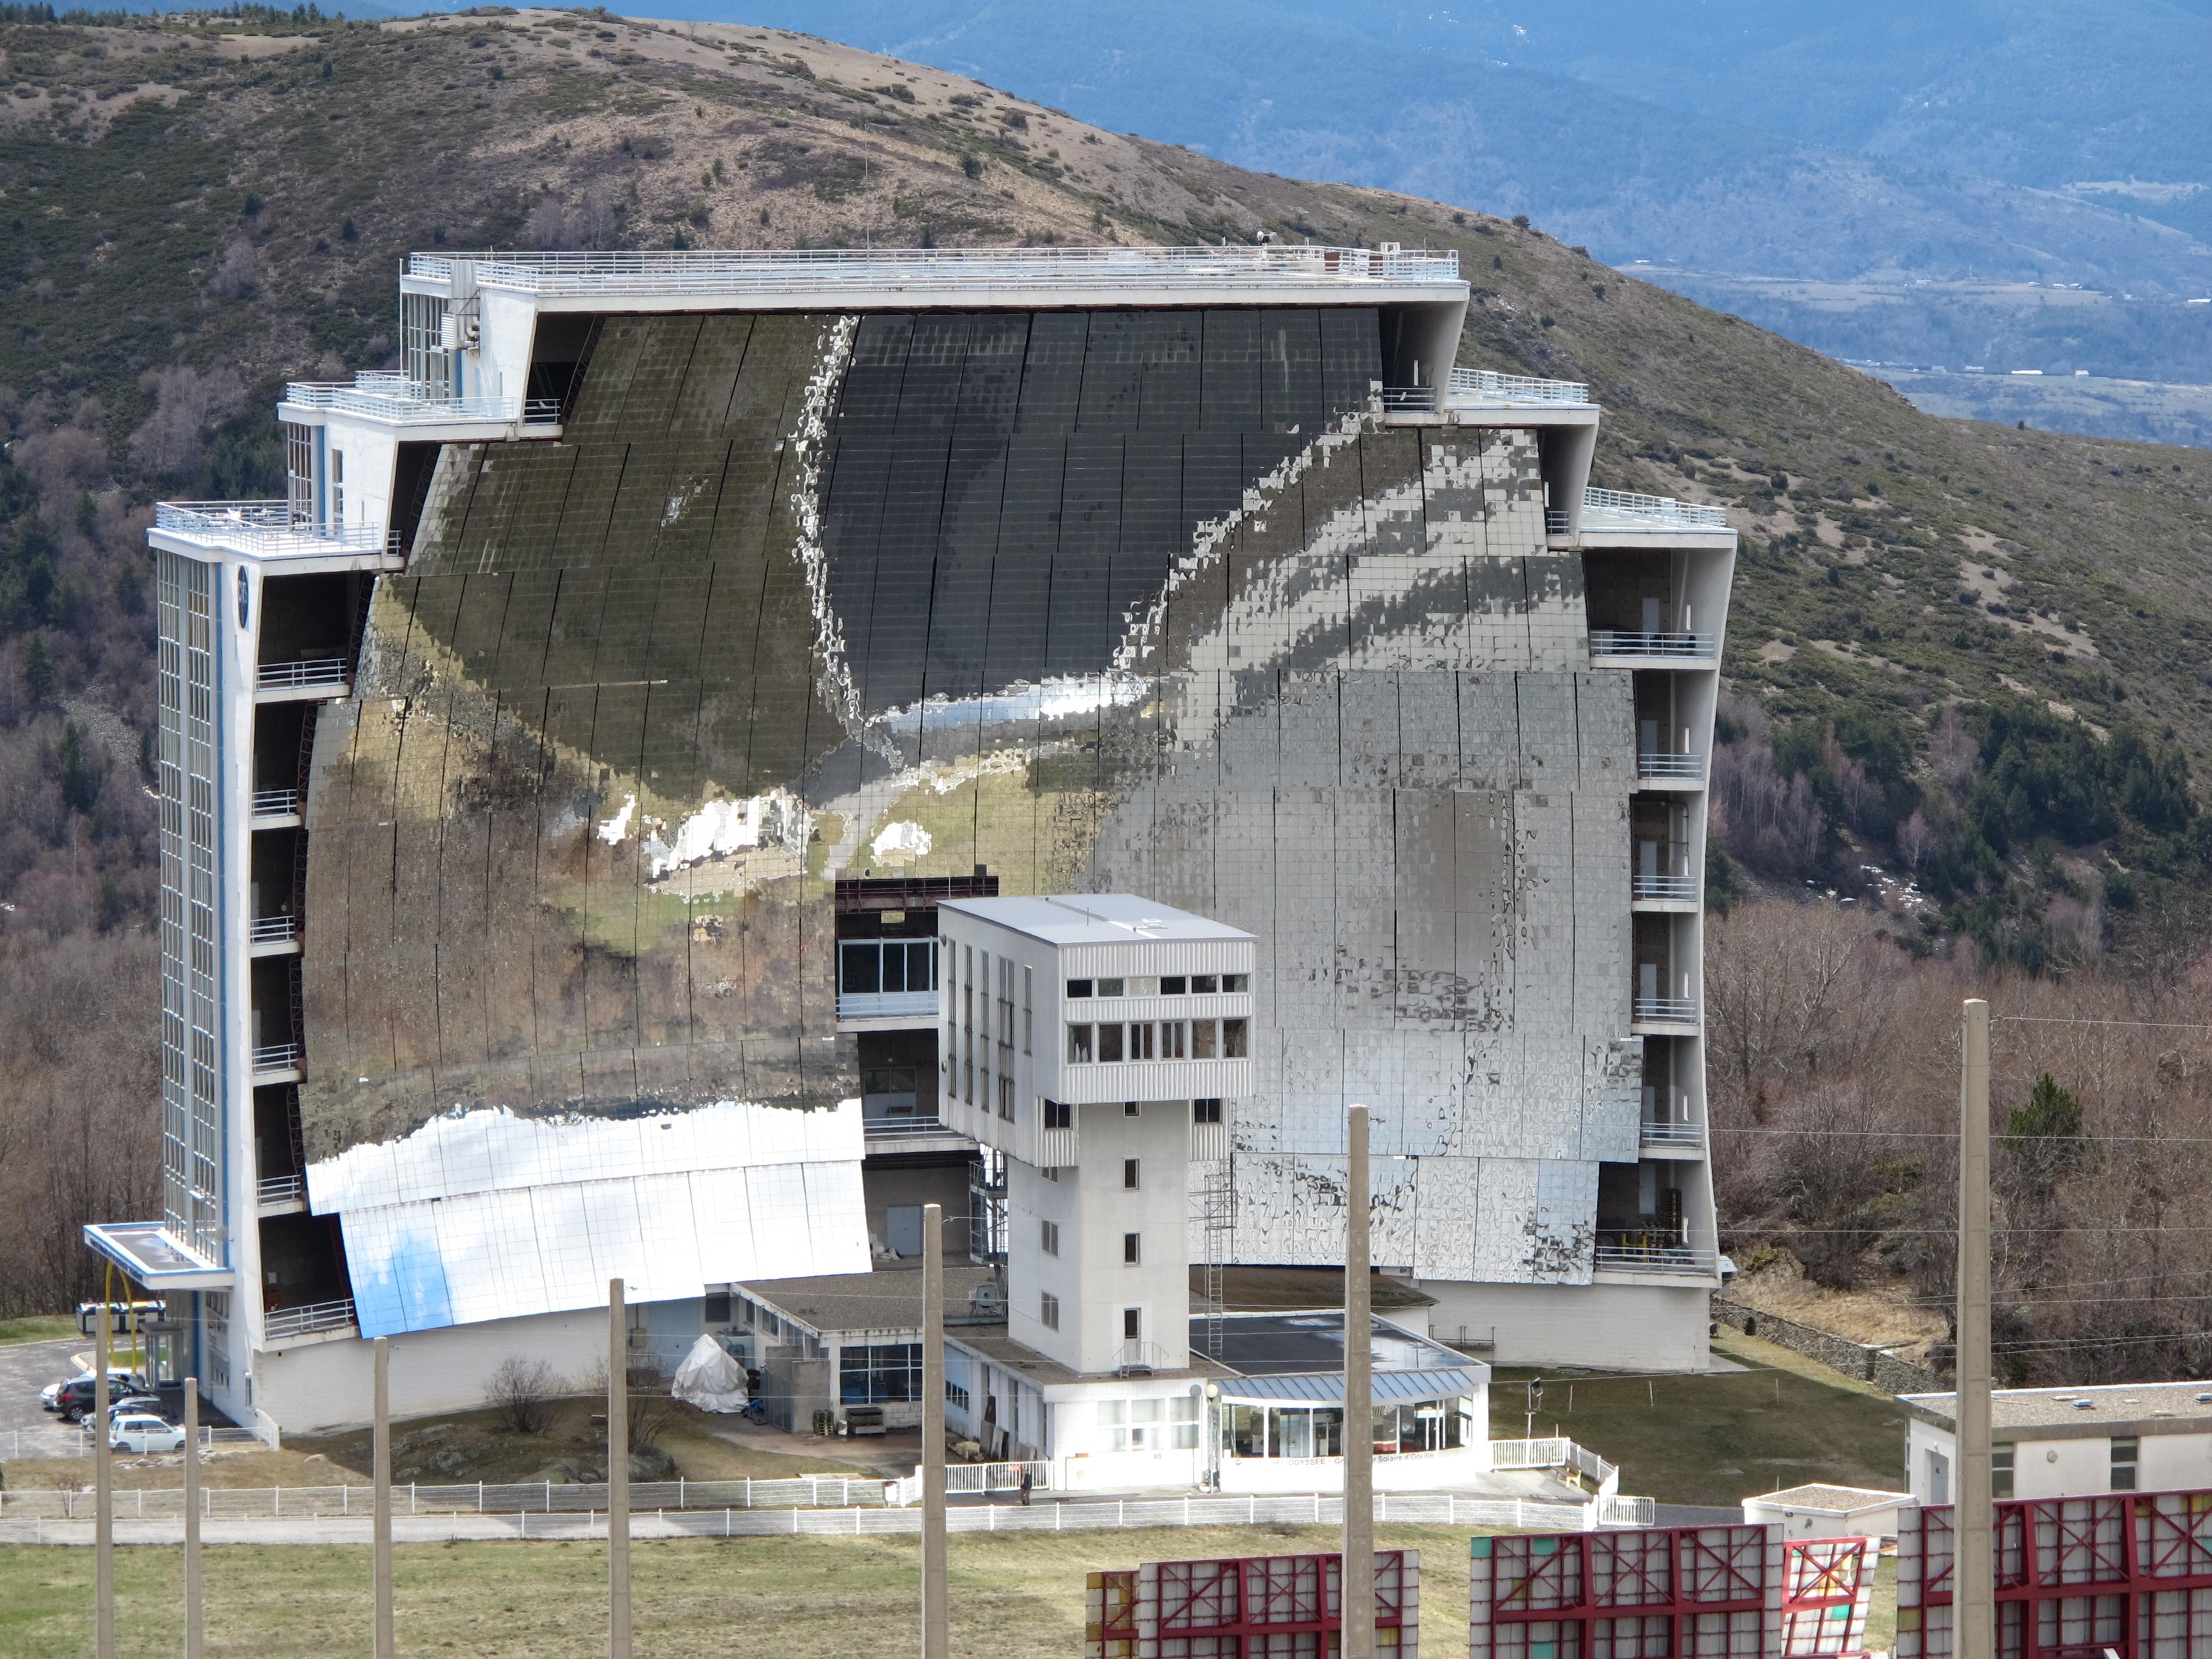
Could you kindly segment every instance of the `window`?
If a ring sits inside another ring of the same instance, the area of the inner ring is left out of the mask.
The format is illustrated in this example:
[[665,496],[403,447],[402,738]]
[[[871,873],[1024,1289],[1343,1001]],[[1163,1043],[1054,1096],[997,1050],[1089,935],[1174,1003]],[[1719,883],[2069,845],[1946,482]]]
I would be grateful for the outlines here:
[[1151,1022],[1136,1022],[1128,1026],[1128,1059],[1133,1061],[1156,1059],[1155,1036],[1156,1026]]
[[1992,1446],[1991,1481],[1993,1498],[2008,1499],[2014,1497],[2014,1463],[2015,1449],[2014,1446],[2000,1444]]
[[1158,995],[1160,981],[1157,976],[1130,976],[1124,982],[1127,995],[1133,997],[1149,997]]
[[991,1109],[994,1097],[993,1075],[988,1064],[988,1052],[986,1048],[986,1063],[982,1068],[981,1076],[981,1102],[984,1109],[988,1114]]
[[2114,1492],[2130,1492],[2137,1490],[2139,1440],[2135,1437],[2116,1437],[2111,1441],[2110,1467],[2111,1472],[2110,1489]]
[[1190,983],[1192,994],[1212,994],[1217,993],[1218,988],[1218,976],[1211,975],[1199,975],[1191,976]]
[[1122,1326],[1124,1340],[1134,1341],[1141,1339],[1142,1327],[1142,1308],[1130,1307],[1122,1310]]
[[1041,1246],[1043,1255],[1057,1257],[1060,1253],[1059,1243],[1060,1231],[1057,1223],[1043,1219],[1041,1223]]
[[1186,1058],[1186,1024],[1181,1021],[1164,1021],[1159,1023],[1159,1058],[1165,1060],[1181,1060]]
[[344,521],[343,491],[344,479],[343,453],[334,449],[329,453],[330,472],[329,478],[329,522],[334,526],[342,526]]
[[1066,996],[1071,1000],[1089,999],[1094,994],[1092,980],[1086,978],[1079,979],[1072,978],[1066,982]]
[[945,1396],[947,1404],[964,1412],[969,1408],[969,1398],[968,1390],[964,1384],[957,1382],[948,1377],[945,1384]]
[[1123,1058],[1123,1039],[1125,1028],[1121,1024],[1103,1024],[1097,1026],[1097,1054],[1100,1063],[1120,1062]]
[[1928,1493],[1927,1503],[1936,1507],[1949,1504],[1949,1480],[1950,1461],[1948,1455],[1930,1448],[1925,1454]]
[[1248,1019],[1238,1018],[1222,1020],[1222,1058],[1248,1058]]
[[1218,1098],[1202,1098],[1193,1101],[1193,1122],[1200,1125],[1219,1124],[1223,1121],[1223,1101]]
[[1096,994],[1102,998],[1117,998],[1124,995],[1124,981],[1120,978],[1100,978],[1096,982]]
[[1126,1158],[1123,1166],[1125,1190],[1137,1190],[1139,1187],[1139,1160],[1136,1158]]
[[1243,974],[1231,974],[1222,975],[1222,991],[1225,994],[1245,994],[1249,992],[1249,975]]
[[1127,1265],[1139,1265],[1141,1261],[1140,1234],[1137,1232],[1128,1232],[1124,1234],[1124,1262]]
[[1040,1322],[1048,1330],[1057,1331],[1060,1328],[1060,1299],[1049,1293],[1042,1293],[1040,1298]]
[[1212,1019],[1190,1021],[1191,1058],[1208,1060],[1216,1057],[1218,1050],[1217,1039],[1218,1022]]
[[1028,965],[1023,967],[1023,1009],[1022,1046],[1024,1055],[1031,1053],[1033,1016],[1033,969]]
[[1188,1393],[1164,1398],[1100,1401],[1097,1405],[1097,1421],[1106,1450],[1134,1451],[1194,1449],[1198,1443],[1199,1401]]
[[839,992],[842,996],[897,994],[934,991],[934,951],[927,940],[860,940],[839,941]]
[[921,1397],[922,1373],[921,1346],[918,1343],[842,1346],[839,1352],[840,1402],[848,1405],[918,1401]]
[[313,428],[298,422],[282,422],[286,457],[288,516],[295,524],[311,522],[313,517]]
[[1134,1101],[1127,1101],[1125,1104],[1125,1117],[1137,1117],[1140,1115],[1140,1103]]
[[1186,994],[1188,981],[1186,976],[1176,975],[1173,976],[1163,976],[1160,981],[1160,994],[1164,996]]
[[1067,1026],[1068,1039],[1067,1059],[1070,1063],[1090,1063],[1093,1058],[1093,1027],[1088,1024],[1077,1024]]
[[1073,1108],[1069,1104],[1045,1099],[1041,1102],[1043,1116],[1043,1127],[1048,1130],[1066,1130],[1073,1127]]
[[1001,1120],[1012,1122],[1014,1118],[1014,1079],[1011,1074],[1002,1071],[998,1079],[999,1089],[998,1114]]

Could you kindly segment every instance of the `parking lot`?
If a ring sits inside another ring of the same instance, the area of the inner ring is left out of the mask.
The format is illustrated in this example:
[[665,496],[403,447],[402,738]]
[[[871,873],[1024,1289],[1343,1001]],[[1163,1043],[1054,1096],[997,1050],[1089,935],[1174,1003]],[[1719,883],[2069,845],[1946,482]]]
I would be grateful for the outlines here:
[[80,1431],[42,1410],[39,1393],[46,1384],[77,1373],[73,1357],[91,1348],[89,1340],[81,1337],[0,1346],[0,1458],[77,1455],[84,1447]]

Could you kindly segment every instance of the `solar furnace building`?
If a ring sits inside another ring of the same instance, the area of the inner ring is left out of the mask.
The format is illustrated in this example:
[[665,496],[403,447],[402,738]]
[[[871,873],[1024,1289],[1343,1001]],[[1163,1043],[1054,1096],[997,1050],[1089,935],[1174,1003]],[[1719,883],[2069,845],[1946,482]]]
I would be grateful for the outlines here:
[[368,1335],[393,1335],[398,1409],[464,1403],[506,1352],[587,1364],[611,1276],[627,1278],[646,1340],[719,1327],[732,1282],[894,1267],[916,1252],[922,1202],[970,1217],[979,1258],[1008,1249],[999,1156],[953,1129],[945,1096],[973,1085],[939,1051],[936,906],[985,897],[1125,890],[1215,919],[1255,939],[1250,1098],[1233,1103],[1228,1160],[1194,1176],[1193,1256],[1291,1265],[1341,1260],[1344,1106],[1373,1108],[1377,1263],[1433,1296],[1432,1331],[1509,1357],[1697,1366],[1717,1261],[1704,1121],[1698,964],[1707,746],[1735,540],[1717,511],[1589,487],[1598,413],[1583,388],[1456,367],[1467,292],[1453,254],[1308,247],[411,257],[399,281],[404,368],[286,392],[287,499],[159,507],[165,1213],[88,1231],[91,1243],[171,1304],[164,1358],[242,1420],[305,1426],[365,1413]]

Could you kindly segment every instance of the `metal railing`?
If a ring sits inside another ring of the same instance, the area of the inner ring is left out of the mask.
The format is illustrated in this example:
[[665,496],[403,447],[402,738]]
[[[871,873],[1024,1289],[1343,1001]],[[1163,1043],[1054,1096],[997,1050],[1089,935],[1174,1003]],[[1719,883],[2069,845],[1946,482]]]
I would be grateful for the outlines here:
[[[947,1494],[981,1494],[1020,1492],[1024,1471],[1030,1474],[1031,1492],[1050,1491],[1052,1466],[1048,1460],[973,1463],[948,1462],[945,1468]],[[896,1506],[908,1505],[920,1502],[923,1474],[918,1466],[911,1475],[885,1483],[884,1501]]]
[[939,1138],[960,1133],[935,1117],[907,1117],[864,1119],[864,1140],[872,1142]]
[[1620,1472],[1618,1467],[1567,1437],[1555,1437],[1522,1440],[1494,1440],[1490,1443],[1491,1465],[1493,1470],[1531,1470],[1559,1468],[1571,1468],[1590,1481],[1597,1492],[1608,1497],[1617,1491]]
[[910,250],[702,250],[553,252],[410,253],[407,276],[449,281],[460,264],[473,264],[477,286],[544,295],[647,289],[665,292],[787,292],[801,289],[989,290],[1042,283],[1140,283],[1149,288],[1299,287],[1319,283],[1457,284],[1457,252],[1301,246],[1152,247],[1094,246]]
[[301,793],[295,788],[255,790],[252,795],[251,815],[256,818],[295,815],[301,810]]
[[1698,1018],[1698,1004],[1694,999],[1638,995],[1632,999],[1632,1018],[1638,1021],[1688,1024],[1695,1024]]
[[1589,405],[1592,401],[1586,383],[1507,374],[1485,369],[1454,368],[1450,373],[1447,401],[1452,404],[1568,405]]
[[1595,1248],[1594,1267],[1605,1272],[1712,1275],[1717,1268],[1713,1252],[1684,1245],[1673,1245],[1600,1243]]
[[1678,902],[1694,901],[1698,896],[1698,878],[1689,875],[1662,875],[1638,873],[1632,877],[1632,897],[1635,900]]
[[1118,1370],[1142,1370],[1157,1371],[1171,1368],[1172,1364],[1164,1349],[1158,1344],[1146,1340],[1127,1340],[1116,1344],[1113,1368]]
[[1728,529],[1726,513],[1720,507],[1685,502],[1674,498],[1589,487],[1585,489],[1583,501],[1585,512],[1649,520],[1666,525],[1703,529]]
[[1595,657],[1631,657],[1711,661],[1717,654],[1717,637],[1713,634],[1681,631],[1642,631],[1592,629],[1589,635],[1591,654]]
[[1439,389],[1433,386],[1383,387],[1380,395],[1382,406],[1386,410],[1401,410],[1436,412],[1441,406]]
[[256,945],[288,941],[299,937],[299,918],[294,915],[286,915],[252,918],[250,922],[250,942]]
[[343,686],[348,679],[346,659],[335,657],[258,665],[256,683],[258,689],[295,689]]
[[302,1045],[295,1042],[271,1044],[258,1045],[252,1050],[252,1069],[256,1073],[286,1070],[298,1066],[302,1057]]
[[1698,780],[1704,776],[1704,757],[1698,754],[1666,751],[1639,751],[1637,759],[1638,778]]
[[456,397],[436,395],[429,384],[379,375],[372,380],[350,383],[289,383],[283,401],[295,406],[355,414],[397,424],[432,424],[467,422],[514,422],[521,414],[521,400],[513,397]]
[[398,551],[397,541],[380,527],[363,525],[339,525],[295,520],[287,500],[156,503],[155,529],[179,537],[263,556],[325,556],[339,554]]
[[352,1327],[356,1323],[356,1308],[350,1297],[341,1300],[294,1308],[269,1310],[265,1317],[266,1336],[270,1341]]
[[1597,1504],[1597,1522],[1600,1526],[1633,1528],[1650,1528],[1656,1524],[1656,1500],[1652,1496],[1601,1496]]
[[303,1174],[260,1178],[257,1185],[257,1203],[263,1206],[304,1200],[306,1189]]
[[1570,514],[1565,507],[1547,507],[1544,510],[1547,536],[1565,536],[1571,532]]
[[1644,1120],[1640,1122],[1639,1142],[1644,1146],[1697,1147],[1702,1145],[1703,1134],[1701,1125],[1687,1122],[1663,1122]]

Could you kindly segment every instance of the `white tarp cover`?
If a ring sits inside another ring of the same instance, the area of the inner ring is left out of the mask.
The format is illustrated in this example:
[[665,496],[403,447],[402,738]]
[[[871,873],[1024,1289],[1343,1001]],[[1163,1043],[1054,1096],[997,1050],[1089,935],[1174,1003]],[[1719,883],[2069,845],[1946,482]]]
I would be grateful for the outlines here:
[[702,1333],[675,1373],[672,1392],[674,1398],[713,1413],[733,1413],[742,1410],[748,1399],[744,1376],[714,1336]]

